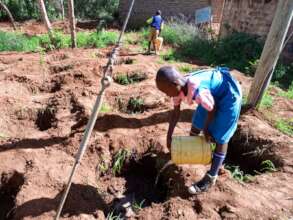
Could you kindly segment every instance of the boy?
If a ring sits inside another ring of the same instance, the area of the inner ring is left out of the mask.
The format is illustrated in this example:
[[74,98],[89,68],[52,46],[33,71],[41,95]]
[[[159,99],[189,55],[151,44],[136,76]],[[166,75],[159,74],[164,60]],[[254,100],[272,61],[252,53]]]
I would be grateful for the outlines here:
[[159,9],[156,13],[156,15],[151,18],[147,20],[147,22],[150,26],[150,34],[149,38],[148,53],[152,52],[151,51],[151,44],[153,43],[155,51],[156,56],[158,51],[158,48],[156,46],[156,41],[159,36],[160,32],[163,28],[164,22],[161,16],[161,12]]
[[174,104],[174,110],[170,118],[169,127],[167,137],[167,148],[171,148],[172,135],[180,115],[180,105],[183,100],[191,105],[194,101],[199,105],[193,115],[190,135],[195,136],[202,130],[207,140],[212,140],[216,142],[216,149],[214,153],[211,168],[200,181],[191,185],[188,189],[190,194],[196,194],[208,190],[211,186],[215,184],[219,170],[222,165],[227,153],[228,143],[236,130],[240,112],[242,99],[242,95],[240,86],[236,80],[231,76],[227,68],[208,69],[195,72],[185,76],[176,71],[173,67],[163,67],[158,72],[156,78],[156,84],[159,90],[173,98]]

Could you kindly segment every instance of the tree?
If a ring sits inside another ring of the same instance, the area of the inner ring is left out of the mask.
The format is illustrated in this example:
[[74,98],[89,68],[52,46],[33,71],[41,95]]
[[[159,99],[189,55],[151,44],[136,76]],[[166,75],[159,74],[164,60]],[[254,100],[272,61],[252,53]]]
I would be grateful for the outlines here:
[[288,32],[291,21],[293,17],[293,0],[279,0],[278,4],[274,19],[269,33],[261,56],[260,61],[255,74],[254,80],[251,87],[248,98],[248,105],[252,107],[257,107],[263,96],[270,82],[276,65],[283,48],[284,43]]
[[45,5],[43,0],[38,0],[39,7],[42,17],[42,19],[47,29],[47,30],[51,43],[55,42],[54,41],[53,33],[51,24],[48,17]]
[[77,47],[76,38],[76,24],[74,10],[74,0],[68,0],[68,6],[69,14],[68,12],[70,24],[71,35],[72,47],[72,48],[76,48]]
[[10,11],[6,5],[1,1],[0,2],[0,10],[2,8],[8,15],[11,23],[14,29],[15,31],[16,29],[16,27],[14,19]]

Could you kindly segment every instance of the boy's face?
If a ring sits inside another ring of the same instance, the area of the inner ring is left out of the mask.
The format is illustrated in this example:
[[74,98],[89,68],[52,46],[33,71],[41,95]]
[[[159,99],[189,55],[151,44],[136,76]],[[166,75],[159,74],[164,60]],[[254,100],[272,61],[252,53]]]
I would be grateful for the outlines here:
[[157,85],[158,89],[163,92],[168,96],[171,97],[175,97],[179,95],[181,88],[180,86],[174,83],[166,82],[158,82]]

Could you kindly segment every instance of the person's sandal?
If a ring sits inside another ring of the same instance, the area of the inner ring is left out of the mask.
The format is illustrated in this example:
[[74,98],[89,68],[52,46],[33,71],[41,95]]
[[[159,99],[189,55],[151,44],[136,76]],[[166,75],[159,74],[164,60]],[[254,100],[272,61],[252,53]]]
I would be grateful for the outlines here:
[[193,195],[198,194],[202,192],[206,192],[211,186],[215,185],[217,177],[218,176],[211,176],[211,175],[207,173],[199,182],[195,183],[188,188],[188,192]]

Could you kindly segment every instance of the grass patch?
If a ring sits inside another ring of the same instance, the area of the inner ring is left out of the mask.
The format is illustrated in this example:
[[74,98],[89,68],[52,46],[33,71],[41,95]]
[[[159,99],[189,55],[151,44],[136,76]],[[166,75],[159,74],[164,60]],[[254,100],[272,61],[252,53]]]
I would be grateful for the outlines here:
[[289,99],[293,99],[293,80],[288,90],[287,91],[283,91],[278,93],[279,96],[285,97]]
[[138,72],[139,73],[125,74],[118,74],[114,79],[115,82],[121,85],[127,85],[140,82],[146,79],[147,79],[147,78],[146,74],[145,74]]
[[131,114],[139,113],[143,113],[145,109],[144,102],[145,101],[141,98],[139,97],[133,98],[135,97],[131,97],[128,102],[127,107],[127,112]]
[[142,210],[143,206],[145,202],[145,200],[140,201],[142,202],[137,202],[136,199],[132,204],[133,211],[137,213],[138,212],[141,210]]
[[286,120],[278,119],[280,120],[276,121],[275,125],[277,129],[283,133],[288,135],[293,136],[293,119],[292,119],[288,121],[284,121]]
[[272,107],[273,105],[273,97],[266,92],[263,97],[261,101],[260,106],[261,108],[265,108],[267,109]]
[[178,58],[176,55],[175,50],[173,49],[168,49],[167,51],[160,55],[161,60],[166,61],[170,63],[174,63]]
[[183,66],[179,66],[178,70],[182,73],[190,73],[195,70],[194,69],[192,66],[188,65],[181,65]]
[[[47,34],[36,36],[31,37],[27,36],[22,33],[12,32],[4,32],[0,31],[0,51],[15,51],[22,52],[20,51],[29,52],[35,52],[43,50],[50,50],[70,47],[71,43],[70,35],[59,32],[54,32],[54,45],[52,45],[48,35]],[[77,32],[77,43],[78,47],[87,48],[93,48],[91,47],[100,48],[106,47],[114,44],[118,38],[118,33],[109,31],[102,31],[98,32]]]

